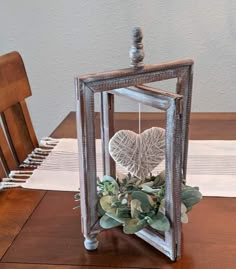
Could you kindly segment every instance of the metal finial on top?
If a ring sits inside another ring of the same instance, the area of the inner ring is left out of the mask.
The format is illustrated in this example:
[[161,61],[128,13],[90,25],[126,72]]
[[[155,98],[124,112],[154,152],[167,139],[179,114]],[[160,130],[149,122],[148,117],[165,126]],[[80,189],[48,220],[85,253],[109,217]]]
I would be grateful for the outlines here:
[[140,27],[134,27],[132,33],[133,44],[129,51],[129,56],[131,60],[131,67],[137,68],[145,66],[144,65],[143,61],[144,57],[144,53],[142,41],[143,37],[142,31]]

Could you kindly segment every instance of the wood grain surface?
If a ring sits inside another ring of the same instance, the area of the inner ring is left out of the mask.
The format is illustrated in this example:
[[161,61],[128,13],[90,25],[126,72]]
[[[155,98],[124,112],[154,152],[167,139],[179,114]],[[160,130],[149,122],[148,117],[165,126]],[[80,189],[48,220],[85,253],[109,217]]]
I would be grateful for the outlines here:
[[[80,223],[79,210],[71,210],[75,205],[72,192],[47,192],[22,190],[8,190],[0,193],[0,269],[10,269],[60,268],[64,269],[81,268],[85,269],[90,268],[102,269],[109,268],[146,268],[205,269],[231,269],[235,268],[236,260],[236,235],[235,231],[236,219],[236,198],[216,198],[212,197],[204,198],[189,214],[190,223],[183,225],[183,240],[182,259],[175,263],[172,262],[162,254],[134,235],[126,235],[118,228],[102,232],[99,236],[100,245],[97,251],[89,252],[84,249]],[[236,139],[236,114],[219,114],[219,119],[216,114],[193,115],[190,127],[190,139]],[[54,137],[75,137],[75,114],[71,112],[53,134]],[[116,115],[115,128],[139,129],[135,113],[133,115],[121,114]],[[157,126],[157,121],[151,114],[143,121],[143,128]],[[158,123],[164,122],[159,115]]]
[[0,192],[0,259],[11,245],[15,238],[20,232],[22,228],[27,221],[30,216],[35,209],[45,193],[45,191],[36,191],[20,189],[13,189]]

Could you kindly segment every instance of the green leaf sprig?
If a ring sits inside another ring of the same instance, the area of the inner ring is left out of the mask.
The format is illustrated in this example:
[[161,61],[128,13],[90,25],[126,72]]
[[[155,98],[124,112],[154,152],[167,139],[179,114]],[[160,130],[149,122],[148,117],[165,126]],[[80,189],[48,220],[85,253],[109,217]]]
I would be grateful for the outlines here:
[[[148,226],[159,231],[168,231],[170,228],[170,222],[165,213],[165,202],[164,198],[165,194],[165,173],[163,170],[159,175],[141,180],[129,174],[121,179],[122,178],[115,179],[109,176],[104,176],[102,180],[98,180],[98,186],[99,188],[98,193],[99,199],[97,208],[101,216],[100,221],[101,228],[107,229],[119,226],[123,226],[123,231],[128,234],[132,234],[137,232]],[[184,224],[188,222],[188,218],[187,214],[192,208],[196,204],[201,200],[202,196],[197,187],[191,187],[183,184],[182,187],[181,197],[182,201],[181,208],[181,220]]]

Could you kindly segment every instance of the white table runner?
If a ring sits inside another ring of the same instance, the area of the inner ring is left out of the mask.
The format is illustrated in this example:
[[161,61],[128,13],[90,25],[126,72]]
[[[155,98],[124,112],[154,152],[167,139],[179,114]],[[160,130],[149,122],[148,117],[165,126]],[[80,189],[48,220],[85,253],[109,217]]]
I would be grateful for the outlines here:
[[[236,197],[236,141],[212,140],[192,140],[189,144],[188,171],[187,176],[187,184],[193,186],[199,186],[200,190],[204,196],[213,196]],[[77,141],[76,139],[60,139],[59,142],[48,156],[38,168],[37,168],[26,182],[22,184],[22,187],[33,189],[55,190],[66,191],[78,191],[79,187],[78,158]],[[102,167],[101,144],[101,140],[96,140],[97,156],[97,173],[100,178],[103,174]],[[164,169],[164,162],[152,172],[155,174]],[[127,173],[127,171],[121,167],[117,167],[117,170],[122,173]]]

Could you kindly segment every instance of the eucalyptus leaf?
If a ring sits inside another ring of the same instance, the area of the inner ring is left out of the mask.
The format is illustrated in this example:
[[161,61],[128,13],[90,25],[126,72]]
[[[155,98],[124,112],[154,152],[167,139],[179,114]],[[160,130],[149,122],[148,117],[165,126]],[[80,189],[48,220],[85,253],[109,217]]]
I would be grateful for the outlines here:
[[129,183],[126,187],[126,190],[130,192],[134,191],[138,191],[140,189],[136,186],[131,184],[129,186]]
[[195,188],[189,187],[188,185],[188,187],[182,190],[181,195],[182,201],[188,210],[188,208],[190,208],[194,205],[198,203],[202,198],[202,194]]
[[185,224],[188,223],[188,215],[186,213],[182,213],[181,216],[181,222]]
[[181,204],[181,213],[186,213],[187,211],[187,210],[186,206],[182,203]]
[[139,200],[141,204],[141,209],[142,207],[143,212],[147,212],[151,210],[153,205],[154,205],[154,203],[150,195],[147,194],[141,191],[133,191],[131,195],[132,200],[135,199]]
[[76,201],[80,201],[80,193],[78,193],[74,195],[75,202]]
[[111,183],[114,187],[117,193],[119,190],[119,186],[117,182],[113,177],[106,175],[104,175],[102,179],[102,182],[106,182],[106,181]]
[[103,215],[100,219],[100,226],[105,229],[108,229],[122,225],[121,223],[110,217],[106,215]]
[[100,200],[100,204],[102,208],[105,212],[109,212],[114,213],[116,212],[116,208],[114,208],[111,206],[113,201],[113,197],[111,196],[103,196]]
[[139,200],[135,199],[131,200],[130,206],[131,208],[131,217],[133,218],[137,218],[140,212],[142,212],[141,203]]
[[107,181],[112,182],[112,183],[117,181],[112,177],[107,175],[104,175],[102,178],[102,182]]
[[97,206],[97,211],[100,215],[104,215],[106,213],[105,210],[104,211],[102,207],[100,202],[99,200],[96,206]]
[[192,207],[188,207],[186,213],[187,213],[192,210]]
[[130,209],[128,208],[117,208],[116,212],[116,216],[119,218],[123,219],[128,218],[130,218],[131,212],[130,214]]
[[146,186],[152,187],[154,184],[154,182],[152,181],[147,181],[143,183],[142,182],[141,187]]
[[126,223],[124,222],[128,220],[124,218],[124,219],[120,217],[118,217],[115,213],[107,212],[106,211],[106,215],[112,218],[118,222],[123,223],[121,224]]
[[153,218],[152,216],[152,220],[148,222],[152,228],[153,228],[160,231],[169,231],[170,227],[170,223],[168,219],[165,215],[160,212],[158,212]]
[[162,213],[163,214],[165,214],[165,199],[163,198],[160,203],[158,211]]
[[154,210],[152,210],[147,213],[146,214],[146,218],[145,216],[146,219],[150,217],[151,219],[155,214],[156,216],[156,211]]
[[142,186],[142,190],[145,192],[153,194],[152,193],[160,192],[159,191],[159,189],[154,189],[147,185],[143,184]]
[[141,221],[137,219],[131,219],[127,221],[124,224],[124,225],[123,229],[124,233],[129,234],[133,234],[141,230],[147,226],[147,222],[145,220],[141,220]]
[[186,213],[187,213],[187,209],[185,205],[182,203],[181,204],[181,222],[184,223],[188,223],[188,217]]

